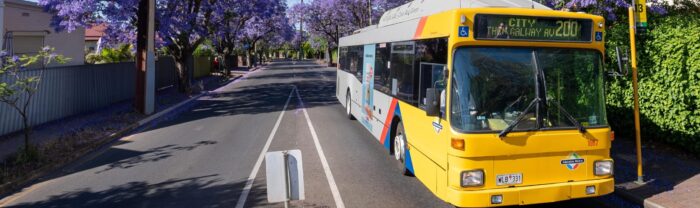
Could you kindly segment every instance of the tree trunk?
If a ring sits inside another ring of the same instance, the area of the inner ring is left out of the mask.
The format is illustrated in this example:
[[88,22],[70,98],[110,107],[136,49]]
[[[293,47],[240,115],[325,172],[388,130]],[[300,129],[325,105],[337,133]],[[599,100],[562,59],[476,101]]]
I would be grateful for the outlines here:
[[254,55],[252,51],[249,49],[250,50],[246,50],[246,61],[249,68],[251,68],[255,66],[255,63],[253,59],[253,55]]
[[333,62],[332,51],[331,47],[327,47],[326,54],[326,59],[329,67],[330,67],[334,66]]
[[220,52],[221,56],[219,56],[218,65],[218,69],[215,69],[219,72],[222,73],[223,76],[228,76],[228,73],[229,71],[226,64],[227,59],[225,58],[227,57],[226,54]]
[[188,52],[190,53],[185,53],[185,64],[188,74],[187,78],[188,88],[187,95],[192,94],[193,91],[192,84],[195,78],[194,56],[193,56],[192,52]]
[[229,61],[229,63],[230,69],[237,70],[239,66],[238,54],[234,53],[231,53],[229,56],[230,63]]
[[235,62],[236,57],[234,56],[232,56],[231,52],[227,52],[229,51],[222,53],[222,61],[221,59],[220,64],[223,68],[221,69],[224,70],[224,74],[227,76],[230,76],[230,72],[233,67],[234,69],[238,66],[235,65],[236,61]]
[[258,65],[262,65],[264,63],[264,59],[265,57],[262,51],[261,51],[257,53],[258,55],[256,56],[258,61]]
[[191,94],[190,71],[185,57],[181,56],[175,56],[175,65],[178,77],[178,91],[182,93]]
[[31,129],[27,115],[24,113],[20,113],[21,116],[23,121],[24,131],[24,141],[25,151],[30,151],[30,139]]

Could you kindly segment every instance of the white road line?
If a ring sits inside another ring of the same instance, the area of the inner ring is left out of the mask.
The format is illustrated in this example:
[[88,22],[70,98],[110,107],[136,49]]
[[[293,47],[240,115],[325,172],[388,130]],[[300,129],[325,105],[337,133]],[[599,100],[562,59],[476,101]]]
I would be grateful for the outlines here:
[[307,111],[304,105],[301,97],[298,90],[295,90],[300,103],[301,103],[303,111],[313,139],[326,176],[337,208],[343,208],[345,207],[333,176],[319,141],[314,127],[311,121]]
[[235,207],[238,208],[244,208],[245,203],[248,196],[252,187],[254,180],[256,176],[264,159],[264,155],[266,154],[273,139],[277,131],[282,120],[284,114],[293,95],[296,90],[296,86],[290,93],[282,111],[279,116],[267,140],[265,145],[262,150],[255,165],[254,165],[253,169],[239,198]]

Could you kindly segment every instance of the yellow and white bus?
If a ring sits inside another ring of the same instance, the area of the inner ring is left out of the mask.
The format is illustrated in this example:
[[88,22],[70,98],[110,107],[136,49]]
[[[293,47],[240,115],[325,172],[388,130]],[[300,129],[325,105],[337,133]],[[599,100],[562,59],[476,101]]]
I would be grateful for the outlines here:
[[378,24],[357,31],[353,34],[340,39],[336,97],[346,107],[348,118],[357,118],[397,160],[398,168],[403,174],[412,174],[440,199],[459,207],[477,207],[534,204],[605,195],[614,191],[613,161],[610,157],[611,131],[607,122],[604,100],[603,56],[604,52],[604,19],[599,16],[575,12],[555,11],[529,0],[418,0],[386,12]]

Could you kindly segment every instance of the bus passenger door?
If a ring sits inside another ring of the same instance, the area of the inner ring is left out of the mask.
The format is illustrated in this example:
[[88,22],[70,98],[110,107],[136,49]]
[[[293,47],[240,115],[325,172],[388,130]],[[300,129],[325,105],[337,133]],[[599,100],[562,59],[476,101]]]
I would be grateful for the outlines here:
[[449,136],[449,127],[446,121],[445,102],[447,93],[445,90],[447,83],[445,76],[445,65],[443,64],[421,62],[419,65],[419,76],[418,81],[419,89],[418,93],[419,109],[426,110],[426,94],[428,88],[436,88],[438,94],[434,96],[440,100],[440,115],[436,116],[427,116],[425,111],[420,111],[423,115],[417,115],[421,118],[420,124],[415,128],[420,128],[416,142],[423,152],[431,158],[435,162],[444,169],[446,164],[448,140]]

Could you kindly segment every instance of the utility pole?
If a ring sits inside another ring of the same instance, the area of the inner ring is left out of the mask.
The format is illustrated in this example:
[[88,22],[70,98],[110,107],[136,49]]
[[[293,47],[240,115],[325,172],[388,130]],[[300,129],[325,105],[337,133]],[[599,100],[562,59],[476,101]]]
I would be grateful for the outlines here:
[[371,26],[373,24],[372,21],[372,5],[371,0],[368,0],[368,7],[369,21],[369,25],[367,26]]
[[[303,18],[304,17],[300,16],[304,14],[300,14],[299,19],[300,23],[299,30],[299,37],[300,37],[298,45],[299,49],[299,54],[298,59],[301,60],[303,59],[303,49],[302,47],[304,38],[303,31]],[[301,1],[302,6],[304,3],[304,1],[302,0]]]
[[155,89],[155,55],[154,48],[155,30],[155,0],[140,0],[138,7],[137,44],[137,51],[136,64],[137,66],[135,94],[134,105],[138,112],[148,115],[154,113]]

